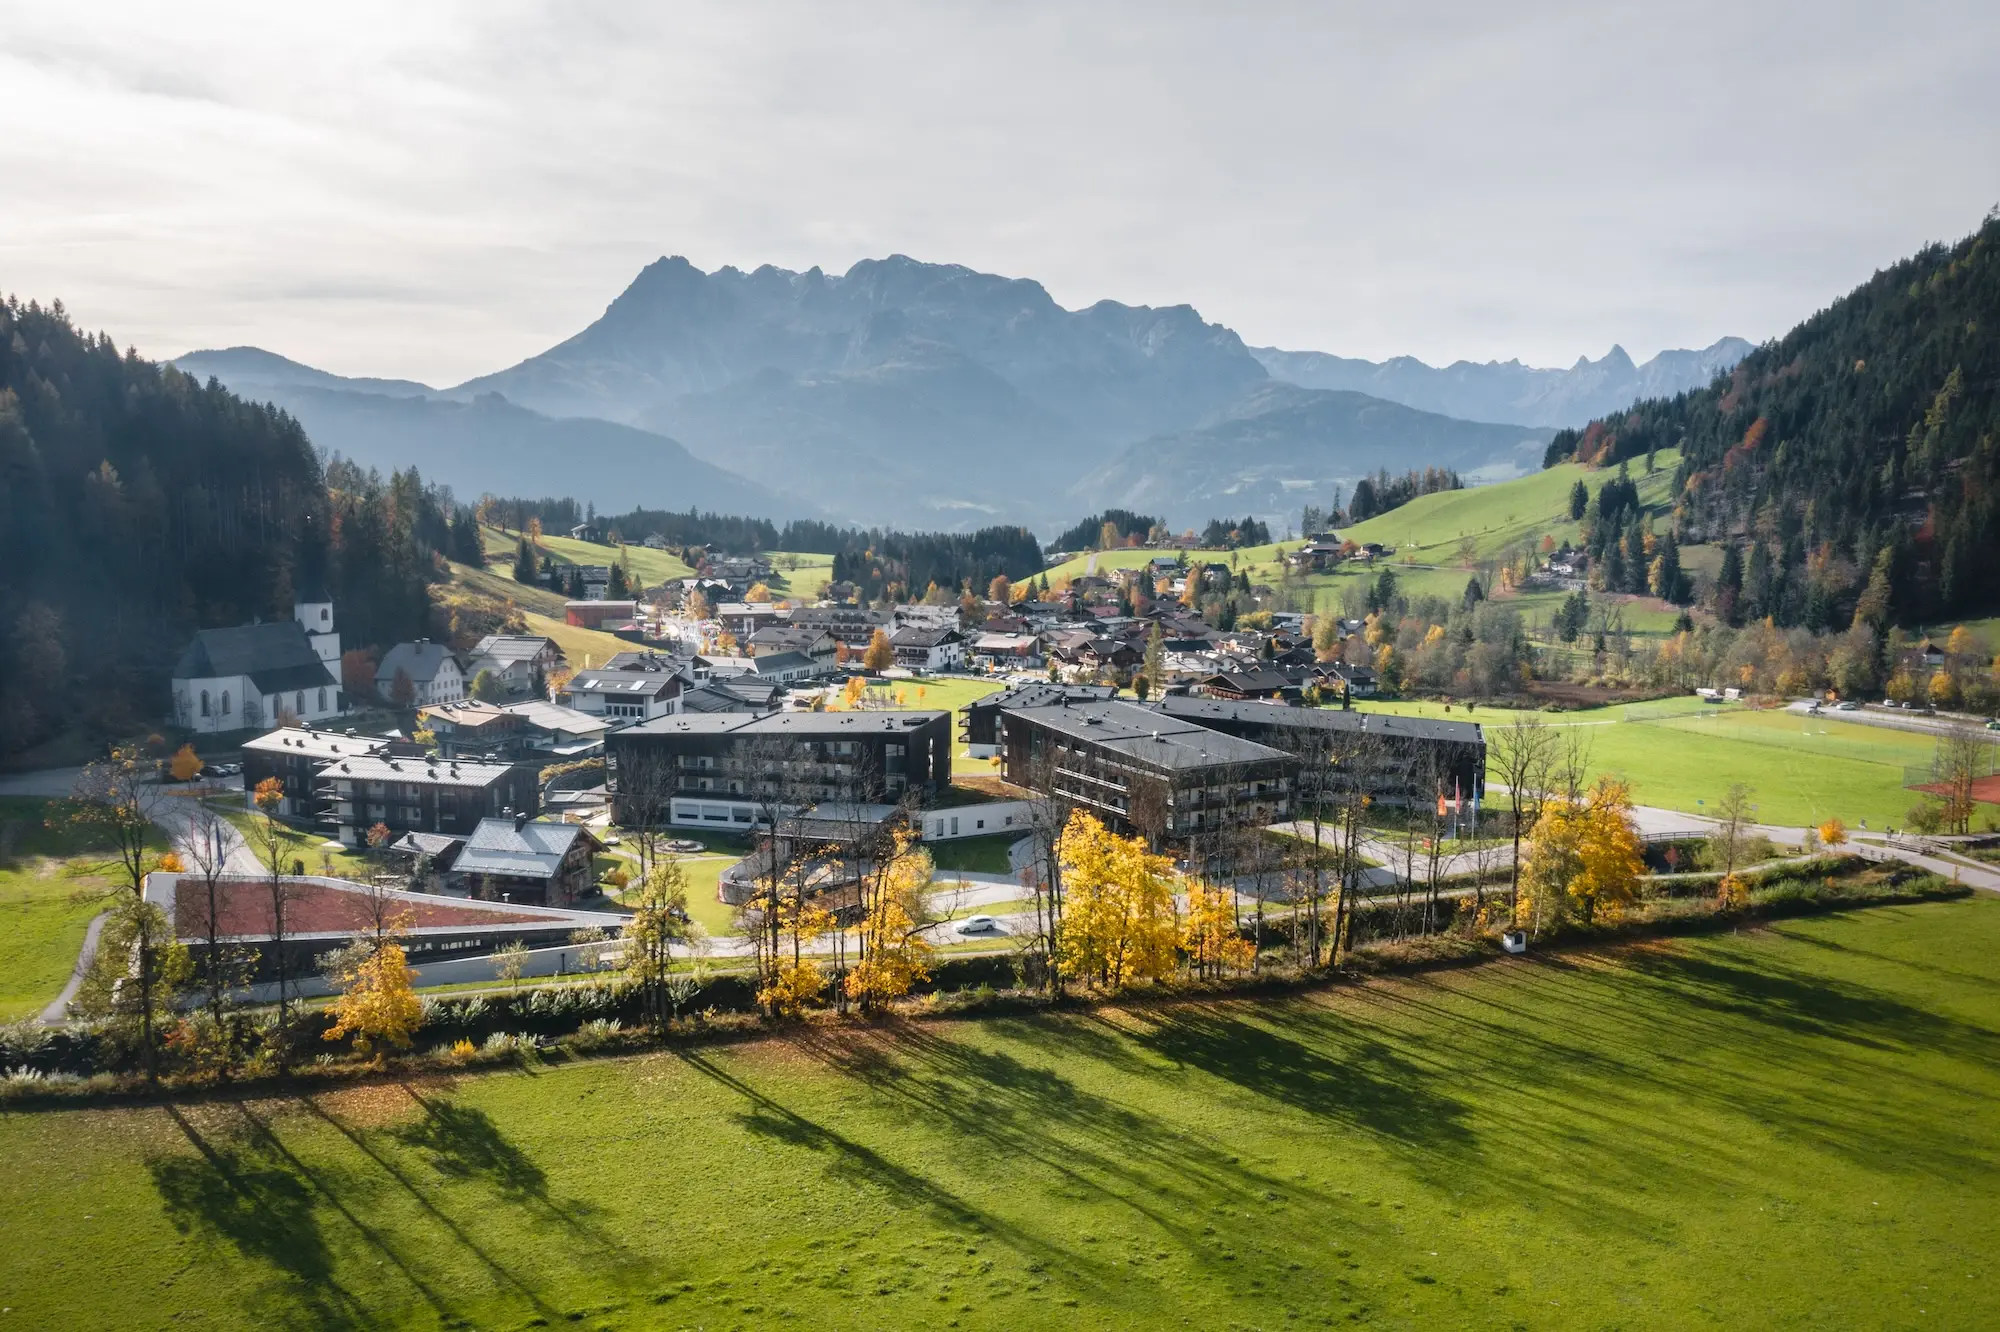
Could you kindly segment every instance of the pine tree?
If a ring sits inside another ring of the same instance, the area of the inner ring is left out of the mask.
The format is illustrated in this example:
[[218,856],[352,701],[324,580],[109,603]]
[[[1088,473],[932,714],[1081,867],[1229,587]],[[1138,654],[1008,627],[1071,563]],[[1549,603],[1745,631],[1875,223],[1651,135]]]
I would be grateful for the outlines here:
[[537,569],[535,556],[526,538],[522,536],[518,543],[513,576],[518,583],[533,584],[537,581]]

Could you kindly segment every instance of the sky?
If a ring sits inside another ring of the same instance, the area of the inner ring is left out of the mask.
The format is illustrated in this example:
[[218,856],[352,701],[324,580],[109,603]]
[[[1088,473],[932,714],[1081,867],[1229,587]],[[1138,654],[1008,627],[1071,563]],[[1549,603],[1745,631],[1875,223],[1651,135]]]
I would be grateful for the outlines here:
[[1252,342],[1362,356],[1570,363],[1619,343],[1640,360],[1661,348],[1772,336],[1925,242],[1963,236],[2000,200],[2000,8],[1987,3],[1618,5],[837,3],[112,5],[0,2],[0,292],[64,302],[78,322],[152,356],[251,343],[333,371],[454,383],[532,356],[582,328],[654,257],[681,253],[699,266],[827,268],[897,252],[1040,281],[1062,305],[1188,303]]

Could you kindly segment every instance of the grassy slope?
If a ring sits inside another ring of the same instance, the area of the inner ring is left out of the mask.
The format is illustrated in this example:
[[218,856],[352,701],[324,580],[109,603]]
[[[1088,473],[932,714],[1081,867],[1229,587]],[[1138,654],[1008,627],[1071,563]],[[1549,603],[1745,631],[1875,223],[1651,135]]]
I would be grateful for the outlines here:
[[[1460,543],[1472,537],[1478,557],[1488,556],[1521,539],[1551,535],[1559,542],[1580,540],[1579,525],[1567,519],[1568,492],[1579,477],[1594,491],[1610,474],[1570,464],[1559,465],[1512,481],[1420,497],[1389,513],[1341,530],[1342,537],[1397,547],[1395,567],[1407,593],[1458,598],[1472,572],[1463,564]],[[1339,607],[1341,589],[1350,581],[1374,578],[1379,569],[1360,565],[1304,580],[1322,610]],[[1669,449],[1659,455],[1655,473],[1637,476],[1642,500],[1657,505],[1668,501],[1679,452]],[[1297,541],[1247,548],[1236,553],[1237,565],[1254,579],[1275,582],[1278,575],[1277,548]],[[1663,632],[1671,626],[1677,612],[1649,602],[1633,602],[1625,607],[1628,626],[1643,632]],[[1509,599],[1528,619],[1547,618],[1563,595],[1547,591]],[[1143,565],[1159,551],[1128,549],[1098,553],[1098,571]],[[1051,568],[1050,579],[1081,574],[1087,570],[1092,556],[1084,554]],[[1228,552],[1205,552],[1189,556],[1230,562]],[[1437,568],[1403,568],[1404,560]],[[1643,473],[1642,459],[1632,470]]]
[[[690,576],[693,571],[675,555],[629,543],[624,549],[630,568],[644,586],[651,587],[667,581]],[[540,540],[541,547],[563,562],[578,565],[610,565],[618,562],[621,550],[617,546],[573,540],[567,537],[544,534]],[[508,561],[509,570],[518,545],[518,532],[481,528],[487,555]]]
[[106,906],[106,898],[116,884],[117,865],[105,863],[111,852],[91,854],[88,842],[70,831],[45,827],[53,802],[24,797],[0,797],[0,844],[8,848],[8,858],[0,861],[0,1024],[32,1016],[58,996],[78,957],[89,920]]
[[254,1103],[0,1116],[0,1286],[22,1327],[227,1328],[271,1326],[906,1327],[1266,1327],[1351,1322],[1400,1327],[1656,1327],[1843,1326],[1994,1326],[2000,1319],[1991,1199],[2000,1182],[2000,1033],[1989,1002],[2000,945],[2000,904],[1985,900],[1812,919],[1764,931],[1474,969],[1291,999],[905,1027]]
[[[1590,743],[1594,770],[1625,776],[1638,803],[1697,812],[1712,807],[1734,781],[1753,787],[1763,821],[1796,825],[1838,816],[1854,827],[1864,818],[1872,829],[1902,822],[1918,796],[1902,786],[1904,767],[1928,764],[1935,746],[1930,736],[1787,712],[1707,707],[1691,697],[1575,712],[1539,714],[1563,728],[1582,728]],[[1469,713],[1460,705],[1449,716],[1483,722],[1489,735],[1523,713],[1485,707]],[[1368,703],[1366,710],[1443,717],[1442,705],[1432,703]],[[1664,709],[1677,715],[1655,720],[1626,721],[1636,710],[1642,717]]]

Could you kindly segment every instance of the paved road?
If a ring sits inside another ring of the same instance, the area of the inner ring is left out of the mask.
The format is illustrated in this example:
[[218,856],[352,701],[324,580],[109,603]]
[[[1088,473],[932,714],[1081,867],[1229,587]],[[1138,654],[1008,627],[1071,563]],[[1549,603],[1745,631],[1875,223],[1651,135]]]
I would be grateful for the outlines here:
[[[1938,734],[1954,726],[1969,725],[1980,731],[1990,742],[2000,743],[2000,732],[1984,732],[1985,718],[1967,714],[1948,714],[1926,715],[1919,711],[1907,711],[1868,704],[1851,711],[1844,711],[1825,706],[1817,716],[1824,720],[1832,720],[1933,735]],[[1786,712],[1807,716],[1813,704],[1812,700],[1797,700],[1787,705]]]

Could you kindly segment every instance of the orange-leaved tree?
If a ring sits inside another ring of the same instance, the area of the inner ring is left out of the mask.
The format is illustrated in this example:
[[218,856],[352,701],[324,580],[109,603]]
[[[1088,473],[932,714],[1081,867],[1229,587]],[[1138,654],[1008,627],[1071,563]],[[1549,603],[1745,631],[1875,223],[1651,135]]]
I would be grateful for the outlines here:
[[1205,979],[1221,976],[1226,970],[1245,970],[1254,960],[1254,947],[1240,936],[1229,890],[1197,881],[1190,886],[1188,894],[1188,911],[1182,926],[1181,947],[1194,974]]
[[1065,897],[1060,944],[1062,966],[1067,974],[1113,988],[1166,975],[1173,969],[1176,941],[1170,858],[1151,853],[1143,836],[1121,836],[1110,831],[1094,816],[1079,809],[1072,814],[1063,836],[1061,866]]
[[170,772],[175,780],[183,783],[192,781],[194,777],[199,775],[205,766],[190,743],[184,743],[175,753],[170,761]]
[[871,673],[878,673],[892,664],[894,658],[893,649],[885,631],[878,627],[873,633],[863,656],[863,668]]
[[336,981],[341,991],[332,1008],[336,1021],[323,1035],[329,1042],[353,1036],[356,1049],[365,1055],[378,1045],[406,1049],[421,1021],[421,1002],[413,991],[413,974],[401,945],[387,941],[378,946],[362,948],[362,955],[339,971]]
[[1832,817],[1818,826],[1818,836],[1822,844],[1829,847],[1843,845],[1849,840],[1845,823],[1837,817]]

